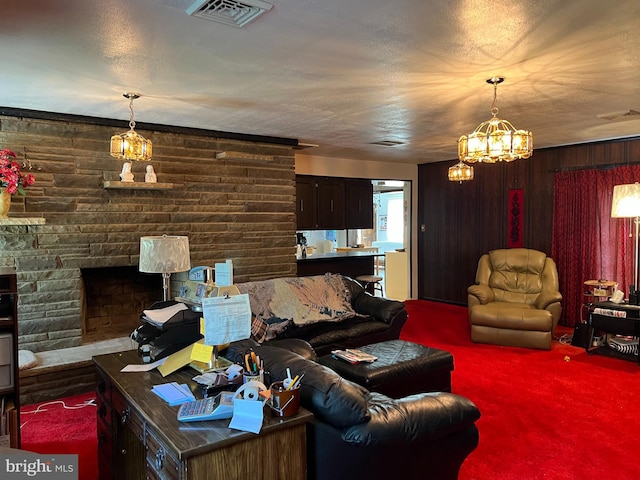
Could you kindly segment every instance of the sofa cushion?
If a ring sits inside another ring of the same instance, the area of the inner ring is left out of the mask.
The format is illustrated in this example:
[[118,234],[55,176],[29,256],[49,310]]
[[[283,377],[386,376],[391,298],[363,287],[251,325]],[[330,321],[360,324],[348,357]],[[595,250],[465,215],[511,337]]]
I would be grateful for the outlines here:
[[281,348],[265,346],[261,346],[254,350],[264,362],[266,370],[270,373],[272,381],[280,381],[287,377],[286,368],[290,369],[292,375],[305,375],[301,381],[300,394],[301,404],[321,420],[337,428],[341,428],[368,421],[370,417],[367,401],[369,393],[365,388],[347,380],[328,368]]
[[326,345],[339,345],[347,340],[355,339],[361,337],[387,331],[389,327],[386,323],[369,319],[367,321],[361,322],[352,322],[346,321],[341,323],[339,327],[325,328],[317,332],[315,335],[302,337],[310,343],[314,348]]

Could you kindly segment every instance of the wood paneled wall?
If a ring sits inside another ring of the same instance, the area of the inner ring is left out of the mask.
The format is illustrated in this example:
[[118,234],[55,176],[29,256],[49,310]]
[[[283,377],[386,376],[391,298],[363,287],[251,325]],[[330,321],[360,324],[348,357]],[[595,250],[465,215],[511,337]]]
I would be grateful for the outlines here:
[[522,188],[524,192],[524,213],[523,246],[551,254],[554,173],[565,170],[593,168],[610,168],[617,165],[640,163],[640,139],[636,138],[535,150],[531,158],[508,163],[474,164],[475,180],[461,184],[447,181],[447,171],[457,160],[419,165],[418,175],[418,298],[435,300],[467,305],[467,287],[474,282],[478,258],[489,250],[507,247],[508,229],[507,221],[508,195],[510,189]]

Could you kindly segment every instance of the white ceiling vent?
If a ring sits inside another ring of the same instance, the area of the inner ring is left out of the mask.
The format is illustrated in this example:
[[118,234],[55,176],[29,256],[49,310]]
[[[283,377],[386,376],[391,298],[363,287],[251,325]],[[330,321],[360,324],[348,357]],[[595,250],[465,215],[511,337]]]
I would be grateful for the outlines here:
[[242,27],[254,20],[259,16],[272,8],[273,5],[260,0],[197,0],[185,11],[189,15],[199,17],[204,19],[237,27]]

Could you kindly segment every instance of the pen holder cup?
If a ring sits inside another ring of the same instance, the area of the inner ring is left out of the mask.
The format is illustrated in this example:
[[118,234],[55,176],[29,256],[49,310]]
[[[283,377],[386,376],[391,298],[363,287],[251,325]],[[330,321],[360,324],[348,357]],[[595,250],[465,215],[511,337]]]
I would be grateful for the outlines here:
[[251,381],[257,381],[264,384],[264,377],[263,372],[261,369],[258,373],[252,372],[244,372],[243,377],[243,383],[247,383]]
[[272,415],[278,417],[289,417],[297,414],[300,406],[300,401],[299,397],[300,393],[300,386],[294,389],[288,390],[285,389],[282,381],[278,381],[273,383],[270,388],[270,398],[269,405],[272,411]]

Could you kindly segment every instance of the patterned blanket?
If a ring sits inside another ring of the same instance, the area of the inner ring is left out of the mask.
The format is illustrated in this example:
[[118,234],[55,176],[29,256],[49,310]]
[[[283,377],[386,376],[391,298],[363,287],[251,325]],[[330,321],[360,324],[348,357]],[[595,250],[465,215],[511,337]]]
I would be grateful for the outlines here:
[[252,337],[259,342],[274,339],[291,325],[300,327],[319,322],[338,322],[357,315],[351,305],[350,293],[340,275],[330,274],[307,277],[289,277],[237,284],[240,293],[245,293],[249,295],[253,319],[252,324]]

